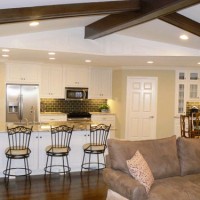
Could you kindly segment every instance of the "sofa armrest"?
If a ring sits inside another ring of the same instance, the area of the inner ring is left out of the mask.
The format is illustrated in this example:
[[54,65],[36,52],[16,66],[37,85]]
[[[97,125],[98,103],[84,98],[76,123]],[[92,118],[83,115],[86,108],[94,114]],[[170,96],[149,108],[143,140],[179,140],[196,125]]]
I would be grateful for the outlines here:
[[103,177],[106,184],[108,185],[109,189],[110,189],[118,193],[128,199],[133,200],[144,200],[148,198],[148,196],[146,192],[145,187],[142,185],[136,180],[129,175],[121,171],[115,170],[111,168],[105,168],[103,171]]

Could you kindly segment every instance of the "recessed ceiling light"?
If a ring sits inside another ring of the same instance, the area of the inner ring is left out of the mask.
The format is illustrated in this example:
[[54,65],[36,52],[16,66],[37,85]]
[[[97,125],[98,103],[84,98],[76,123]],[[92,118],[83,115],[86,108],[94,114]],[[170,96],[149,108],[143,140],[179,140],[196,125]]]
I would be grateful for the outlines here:
[[50,57],[49,60],[55,60],[55,58],[54,57]]
[[10,50],[8,49],[2,49],[2,52],[10,52]]
[[92,61],[88,59],[85,60],[86,63],[90,63]]
[[186,35],[180,35],[180,37],[179,38],[183,40],[188,40],[190,38]]
[[200,65],[200,62],[199,62],[196,64]]
[[155,62],[151,61],[147,61],[148,64],[153,64]]
[[34,21],[30,23],[29,26],[33,26],[31,27],[37,26],[40,24],[38,23],[40,22]]
[[10,56],[6,54],[2,54],[2,57],[8,57]]
[[57,53],[53,52],[48,52],[49,55],[55,55]]

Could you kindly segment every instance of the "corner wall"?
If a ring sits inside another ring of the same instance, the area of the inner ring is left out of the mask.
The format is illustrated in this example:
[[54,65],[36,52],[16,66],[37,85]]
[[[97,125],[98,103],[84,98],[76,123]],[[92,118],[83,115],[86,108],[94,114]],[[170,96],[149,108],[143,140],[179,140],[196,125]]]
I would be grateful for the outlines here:
[[125,129],[126,107],[126,90],[127,78],[128,76],[151,77],[158,77],[157,108],[157,121],[156,132],[157,138],[161,138],[173,135],[174,133],[174,120],[175,98],[175,71],[171,70],[113,70],[113,99],[108,102],[111,106],[111,111],[116,113],[116,125],[117,129],[116,133],[116,137],[120,138],[124,138],[125,134]]

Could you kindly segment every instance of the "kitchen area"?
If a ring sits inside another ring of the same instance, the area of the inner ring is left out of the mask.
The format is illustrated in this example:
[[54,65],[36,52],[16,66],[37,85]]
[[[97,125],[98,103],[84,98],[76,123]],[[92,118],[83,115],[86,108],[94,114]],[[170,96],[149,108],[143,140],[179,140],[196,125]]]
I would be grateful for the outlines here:
[[8,145],[6,126],[10,128],[18,125],[33,126],[33,130],[30,143],[31,153],[29,160],[29,164],[34,174],[44,174],[43,169],[45,165],[46,158],[45,147],[51,143],[50,128],[61,125],[65,125],[74,126],[74,129],[71,141],[71,150],[69,156],[69,161],[73,171],[80,171],[81,164],[83,153],[82,147],[83,143],[87,142],[89,138],[89,131],[90,125],[102,123],[111,124],[111,128],[109,137],[115,138],[115,114],[108,110],[101,112],[100,107],[107,105],[112,97],[112,70],[107,68],[103,69],[81,66],[75,66],[75,67],[59,65],[53,65],[18,62],[10,62],[5,65],[6,78],[4,83],[5,99],[5,121],[1,121],[0,126],[0,157],[2,162],[0,164],[0,176],[3,176],[2,171],[5,169],[6,159],[4,152]]

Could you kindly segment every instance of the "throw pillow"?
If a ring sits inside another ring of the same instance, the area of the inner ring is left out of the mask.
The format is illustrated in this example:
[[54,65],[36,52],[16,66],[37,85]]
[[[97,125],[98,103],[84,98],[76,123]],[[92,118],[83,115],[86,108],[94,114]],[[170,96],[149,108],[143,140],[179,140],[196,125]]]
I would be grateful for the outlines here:
[[127,164],[130,174],[137,180],[145,187],[147,193],[148,193],[154,181],[154,178],[152,173],[147,163],[140,152],[137,150],[134,156],[129,160],[127,160]]

